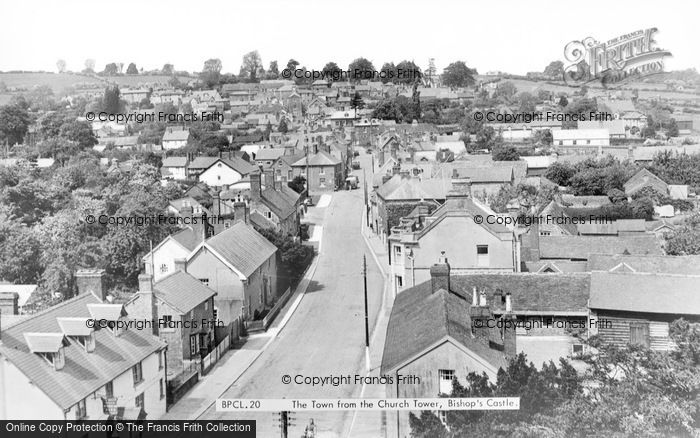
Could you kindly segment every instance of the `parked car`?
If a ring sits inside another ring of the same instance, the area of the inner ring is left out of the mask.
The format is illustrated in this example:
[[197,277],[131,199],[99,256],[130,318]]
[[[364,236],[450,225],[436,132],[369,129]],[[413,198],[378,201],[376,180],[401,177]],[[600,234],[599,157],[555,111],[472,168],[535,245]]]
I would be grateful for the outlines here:
[[353,152],[353,156],[356,157],[360,155],[359,153],[360,152],[356,150]]
[[349,175],[346,179],[346,188],[347,190],[356,189],[358,188],[359,180],[359,178],[355,175]]
[[360,169],[360,165],[359,161],[353,161],[352,164],[352,169],[356,170],[359,169]]

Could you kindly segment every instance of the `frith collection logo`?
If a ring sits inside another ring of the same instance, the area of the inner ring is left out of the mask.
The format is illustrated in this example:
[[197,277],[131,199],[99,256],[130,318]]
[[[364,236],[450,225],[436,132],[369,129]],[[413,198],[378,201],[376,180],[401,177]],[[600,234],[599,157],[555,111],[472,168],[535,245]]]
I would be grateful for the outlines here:
[[570,63],[564,70],[564,80],[568,85],[580,86],[590,82],[599,80],[605,88],[617,85],[646,76],[663,72],[664,68],[664,57],[673,55],[668,51],[657,47],[654,38],[657,28],[650,28],[645,30],[640,30],[603,42],[599,42],[591,37],[578,41],[573,41],[567,44],[564,50],[566,60]]

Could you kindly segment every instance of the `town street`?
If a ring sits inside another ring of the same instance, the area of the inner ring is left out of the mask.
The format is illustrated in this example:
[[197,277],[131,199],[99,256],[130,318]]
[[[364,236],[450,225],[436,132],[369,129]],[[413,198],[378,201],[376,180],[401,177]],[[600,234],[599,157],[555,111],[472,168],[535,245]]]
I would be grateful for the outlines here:
[[[329,206],[310,210],[310,215],[323,214],[323,235],[317,268],[307,291],[295,312],[276,338],[252,365],[224,394],[222,398],[300,398],[313,399],[350,397],[359,397],[362,385],[318,386],[281,383],[283,376],[323,377],[333,375],[365,375],[363,278],[361,274],[362,256],[367,257],[369,299],[370,331],[374,327],[382,300],[383,279],[361,236],[361,222],[364,218],[364,204],[361,172],[355,171],[361,178],[360,189],[349,191],[342,190],[334,193]],[[299,437],[312,417],[317,425],[317,437],[338,437],[347,435],[353,412],[327,412],[298,412],[292,415],[297,419],[289,430],[289,437]],[[200,419],[256,419],[259,436],[279,436],[278,415],[268,412],[244,415],[232,412],[218,412],[212,405]],[[369,167],[369,156],[364,155],[360,158],[364,167]]]

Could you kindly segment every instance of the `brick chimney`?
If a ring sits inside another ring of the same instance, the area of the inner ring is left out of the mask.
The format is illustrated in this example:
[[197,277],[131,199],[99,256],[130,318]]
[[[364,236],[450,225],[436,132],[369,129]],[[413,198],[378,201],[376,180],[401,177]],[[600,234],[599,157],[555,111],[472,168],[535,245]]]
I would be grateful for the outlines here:
[[233,208],[234,206],[234,221],[238,221],[240,220],[247,224],[249,223],[249,208],[247,203],[239,196],[234,203]]
[[76,283],[78,290],[78,294],[82,295],[91,293],[100,299],[104,302],[109,302],[107,291],[105,270],[101,269],[80,269],[75,274]]
[[489,319],[493,316],[486,301],[486,295],[483,291],[478,294],[476,287],[473,288],[472,303],[469,309],[469,316],[471,320],[471,325],[472,335],[482,343],[488,346],[490,338],[490,328],[488,327]]
[[256,171],[250,174],[250,187],[251,199],[255,201],[259,201],[261,197],[261,173]]
[[19,294],[15,292],[0,292],[0,314],[5,315],[17,315],[19,312],[18,299],[19,301]]
[[450,266],[443,250],[437,262],[430,268],[431,284],[431,289],[432,293],[435,293],[441,289],[443,289],[449,292],[450,290]]
[[158,327],[158,316],[157,303],[153,291],[153,287],[152,276],[149,274],[141,274],[138,276],[139,290],[138,310],[134,313],[139,317],[153,321],[152,328],[152,333],[157,336],[159,332]]
[[270,168],[268,168],[264,170],[264,183],[265,189],[274,189],[274,169]]
[[220,200],[220,196],[218,190],[214,192],[213,196],[212,211],[213,215],[217,217],[220,216],[221,207]]

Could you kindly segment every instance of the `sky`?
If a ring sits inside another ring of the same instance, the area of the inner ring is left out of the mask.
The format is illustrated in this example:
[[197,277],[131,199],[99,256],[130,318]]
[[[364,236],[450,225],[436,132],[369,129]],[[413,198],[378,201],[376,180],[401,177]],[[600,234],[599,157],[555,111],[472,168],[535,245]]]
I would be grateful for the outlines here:
[[667,70],[700,68],[700,25],[700,1],[609,1],[587,0],[582,2],[529,0],[525,1],[399,1],[355,0],[351,1],[227,0],[223,1],[141,0],[86,1],[82,0],[0,0],[0,70],[55,71],[57,59],[65,59],[69,70],[81,71],[87,58],[95,59],[98,72],[109,62],[133,63],[146,70],[160,69],[165,63],[174,64],[176,70],[200,71],[205,59],[221,58],[223,71],[238,74],[243,54],[258,49],[266,69],[273,59],[283,68],[292,57],[309,69],[320,69],[330,60],[344,68],[357,57],[369,58],[378,70],[384,62],[411,60],[424,69],[432,57],[439,71],[452,62],[460,60],[482,73],[498,70],[516,74],[542,70],[553,60],[564,60],[563,49],[568,42],[590,37],[603,41],[641,29],[657,27],[656,46],[670,51],[674,56],[665,60]]

